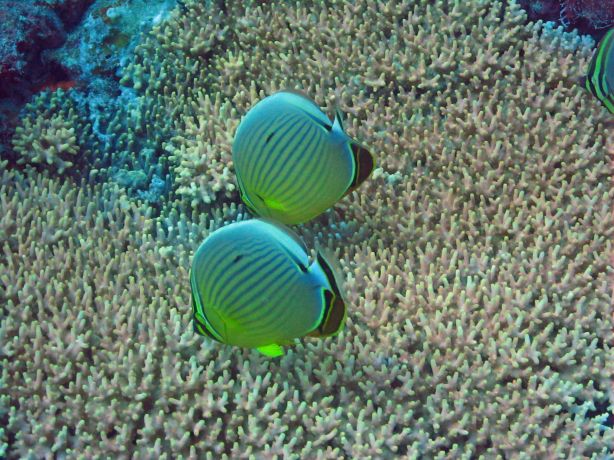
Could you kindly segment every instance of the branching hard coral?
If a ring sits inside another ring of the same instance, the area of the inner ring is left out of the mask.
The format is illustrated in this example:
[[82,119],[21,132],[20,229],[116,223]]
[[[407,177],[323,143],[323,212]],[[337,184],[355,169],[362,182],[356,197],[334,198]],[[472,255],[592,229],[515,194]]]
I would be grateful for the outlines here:
[[212,203],[219,193],[228,199],[236,187],[234,176],[231,172],[232,168],[232,147],[233,135],[239,122],[239,116],[229,101],[222,102],[222,97],[212,97],[202,93],[196,96],[191,112],[183,115],[180,124],[183,128],[164,147],[168,153],[172,171],[175,176],[176,193],[192,200],[192,206],[196,207],[199,202]]
[[[199,133],[200,126],[229,122],[228,130],[239,120],[215,120],[208,108],[209,102],[199,103],[205,98],[199,83],[206,79],[205,68],[206,57],[224,40],[227,27],[223,27],[219,16],[209,18],[205,5],[195,2],[191,6],[194,13],[210,20],[201,27],[182,16],[182,8],[177,8],[171,20],[153,28],[155,38],[146,39],[143,44],[137,47],[134,61],[129,63],[121,80],[123,84],[130,85],[135,96],[119,109],[108,125],[109,144],[108,148],[113,164],[129,169],[145,170],[149,176],[156,174],[161,177],[170,170],[174,177],[174,192],[194,201],[206,200],[211,201],[220,190],[226,196],[235,186],[230,182],[228,165],[220,162],[227,154],[213,142],[232,135],[230,130],[218,139],[210,139],[210,146],[188,136]],[[143,158],[142,151],[151,151],[155,154],[153,158]],[[213,107],[226,107],[229,103],[223,102]],[[212,173],[200,175],[205,172],[204,168],[211,168]],[[198,116],[212,116],[205,121]],[[198,158],[202,154],[206,154],[206,158]],[[179,152],[186,154],[180,157]]]
[[38,164],[54,166],[59,174],[63,173],[65,169],[74,165],[74,157],[80,153],[76,141],[75,128],[59,114],[49,118],[40,115],[33,123],[27,119],[23,121],[23,125],[16,128],[16,135],[13,140],[13,148],[22,155],[17,164]]
[[[221,210],[190,224],[184,216],[155,219],[150,218],[151,209],[134,205],[118,187],[78,185],[61,180],[3,171],[1,184],[3,211],[0,221],[2,253],[0,278],[2,282],[2,388],[8,397],[0,416],[13,441],[10,456],[46,458],[57,453],[88,457],[111,456],[122,458],[136,447],[135,440],[139,438],[144,450],[146,446],[148,418],[174,406],[193,390],[201,391],[203,383],[189,374],[204,372],[196,367],[200,340],[192,335],[188,320],[182,280],[186,277],[193,241],[201,240],[212,222],[221,222],[221,213],[234,220],[238,214],[232,209]],[[171,436],[171,427],[165,436],[165,449],[182,438],[184,429]],[[180,239],[191,245],[181,250]],[[210,358],[200,355],[199,362],[208,362]],[[166,417],[164,422],[172,425],[172,417]],[[204,399],[200,405],[209,407]]]
[[12,140],[13,148],[18,155],[17,164],[27,164],[51,168],[61,175],[65,170],[78,169],[88,162],[92,165],[97,162],[92,157],[90,148],[96,148],[96,143],[91,132],[91,126],[83,119],[66,93],[60,90],[55,93],[45,92],[33,100],[25,109],[26,113],[20,125],[16,129]]
[[[437,1],[359,2],[234,3],[224,10],[212,3],[188,2],[144,42],[123,81],[141,82],[134,105],[109,125],[109,148],[131,158],[119,167],[134,172],[144,146],[175,176],[175,190],[159,213],[147,203],[137,204],[112,184],[66,183],[56,178],[3,169],[0,178],[0,242],[1,368],[0,426],[6,426],[7,457],[224,458],[599,458],[611,457],[614,433],[607,419],[612,399],[614,324],[610,280],[614,198],[610,157],[614,143],[603,127],[609,114],[574,81],[585,70],[591,51],[574,35],[561,34],[540,24],[524,25],[524,12],[513,2],[489,1],[459,2]],[[248,216],[232,190],[221,164],[232,174],[228,150],[233,127],[254,102],[277,89],[299,87],[312,94],[323,108],[338,104],[348,115],[347,132],[364,140],[377,157],[380,168],[368,182],[315,221],[297,228],[311,248],[315,240],[337,251],[346,281],[349,314],[345,330],[335,340],[304,340],[278,361],[204,340],[191,331],[188,274],[192,252],[213,229]],[[207,51],[191,54],[199,29],[215,37]],[[206,206],[194,204],[197,194],[178,191],[192,182],[213,200]],[[200,152],[218,163],[206,167],[197,160]]]
[[[127,167],[144,169],[155,167],[159,175],[167,170],[167,155],[174,162],[169,168],[175,177],[175,191],[181,195],[201,199],[212,200],[213,193],[221,190],[230,191],[227,186],[228,175],[218,163],[206,165],[217,171],[210,178],[217,182],[209,184],[204,177],[190,184],[189,179],[202,172],[205,162],[194,157],[199,146],[186,146],[191,140],[185,138],[188,132],[194,133],[197,125],[218,123],[217,119],[197,120],[197,114],[202,112],[198,101],[204,98],[201,86],[206,79],[205,67],[208,57],[224,43],[228,26],[223,24],[223,18],[203,2],[191,2],[191,12],[199,17],[199,21],[188,20],[183,14],[183,8],[177,8],[170,19],[153,28],[152,36],[136,48],[135,58],[123,71],[122,83],[131,87],[135,92],[135,98],[118,111],[109,124],[107,131],[110,135],[114,164],[123,164]],[[152,165],[140,158],[139,151],[145,149],[154,149],[160,165]],[[208,162],[224,157],[223,149],[212,148],[207,154]],[[180,158],[174,154],[175,146],[185,149],[186,158]],[[170,155],[164,154],[166,147],[170,149]],[[229,123],[239,123],[230,118]],[[223,100],[221,106],[228,105]],[[170,142],[175,136],[175,144]]]

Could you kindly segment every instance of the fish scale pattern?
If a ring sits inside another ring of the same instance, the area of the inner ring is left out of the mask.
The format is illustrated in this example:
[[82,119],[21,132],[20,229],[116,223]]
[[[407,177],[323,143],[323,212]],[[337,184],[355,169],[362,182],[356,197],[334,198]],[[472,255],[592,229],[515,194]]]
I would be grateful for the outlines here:
[[[610,280],[614,197],[610,159],[614,146],[605,129],[609,114],[575,82],[587,66],[592,51],[575,35],[554,31],[541,24],[525,24],[525,14],[515,2],[419,0],[399,2],[233,2],[226,6],[189,0],[144,39],[121,79],[138,97],[109,121],[107,142],[97,153],[136,168],[143,144],[160,156],[160,164],[173,177],[172,190],[160,205],[139,201],[114,184],[2,164],[0,179],[0,306],[1,310],[0,443],[7,458],[312,458],[316,459],[459,458],[610,458],[614,441],[611,418],[614,328]],[[364,141],[377,157],[379,167],[363,186],[313,221],[295,228],[312,248],[315,241],[336,251],[347,287],[348,319],[343,333],[331,340],[305,339],[277,360],[203,339],[192,332],[188,272],[193,252],[208,234],[228,223],[249,218],[234,187],[230,152],[232,128],[255,101],[282,88],[301,88],[329,110],[338,105],[347,115],[347,133]]]

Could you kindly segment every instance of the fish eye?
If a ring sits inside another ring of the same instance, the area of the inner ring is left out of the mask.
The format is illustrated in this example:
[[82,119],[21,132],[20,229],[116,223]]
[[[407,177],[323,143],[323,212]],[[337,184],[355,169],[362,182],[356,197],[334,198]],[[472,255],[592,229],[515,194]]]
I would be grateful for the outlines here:
[[240,254],[238,255],[233,259],[232,263],[237,263],[243,256],[244,255]]

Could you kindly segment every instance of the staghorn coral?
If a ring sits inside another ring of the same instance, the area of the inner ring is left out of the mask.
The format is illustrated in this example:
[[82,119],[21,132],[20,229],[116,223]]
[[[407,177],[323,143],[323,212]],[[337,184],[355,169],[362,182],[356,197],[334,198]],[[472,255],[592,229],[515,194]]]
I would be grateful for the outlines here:
[[[222,24],[222,17],[203,3],[191,2],[190,11],[192,15],[206,20],[205,25],[181,15],[182,8],[176,9],[171,23],[154,27],[154,37],[137,46],[135,59],[126,66],[121,82],[134,90],[125,92],[128,103],[120,107],[107,129],[111,136],[113,164],[123,164],[129,169],[154,169],[159,176],[167,169],[173,177],[173,191],[191,201],[194,205],[204,199],[209,202],[219,194],[227,199],[235,187],[230,178],[230,147],[238,116],[229,106],[228,102],[204,93],[201,86],[206,80],[206,58],[216,50],[223,49],[229,26]],[[154,151],[154,158],[143,158],[142,150]],[[202,139],[203,130],[210,134]]]
[[14,151],[18,155],[17,164],[31,164],[51,168],[62,174],[67,169],[79,168],[89,161],[93,164],[98,164],[91,154],[90,147],[95,148],[97,143],[91,131],[91,125],[85,121],[69,97],[61,90],[54,93],[44,92],[26,106],[26,113],[20,125],[16,129],[12,141]]
[[59,114],[50,118],[40,115],[33,123],[29,120],[25,119],[22,126],[18,127],[13,142],[13,148],[23,156],[17,162],[18,164],[35,163],[33,164],[53,165],[61,175],[66,168],[73,166],[72,158],[79,154],[79,148],[76,142],[75,128]]
[[[130,171],[146,144],[173,173],[175,191],[160,210],[128,198],[115,184],[66,183],[56,178],[2,168],[0,179],[0,304],[4,314],[1,326],[0,424],[9,457],[160,458],[609,458],[614,435],[607,419],[612,402],[614,324],[611,300],[612,174],[609,157],[614,147],[603,126],[608,114],[574,82],[591,53],[574,35],[561,35],[541,25],[524,25],[525,16],[514,2],[355,1],[310,5],[236,3],[226,8],[190,1],[144,41],[122,81],[140,85],[133,105],[110,123],[108,148],[126,156]],[[315,240],[337,250],[346,281],[350,307],[347,327],[336,340],[305,340],[280,360],[269,360],[256,353],[216,344],[193,335],[190,323],[188,272],[191,253],[208,233],[226,223],[247,217],[217,165],[194,167],[197,151],[220,163],[229,161],[227,131],[257,98],[283,87],[303,87],[324,106],[339,105],[349,116],[346,128],[376,151],[380,168],[370,181],[317,220],[297,229],[312,246]],[[223,184],[214,201],[206,205],[178,189],[190,183],[203,184],[202,174]]]
[[213,97],[200,93],[196,97],[192,114],[183,115],[181,122],[181,134],[177,134],[165,146],[175,178],[176,193],[191,199],[192,206],[196,207],[199,202],[212,203],[219,193],[229,199],[236,187],[234,177],[231,173],[232,167],[232,139],[240,118],[228,99],[222,104],[222,97]]
[[[181,381],[186,375],[175,374],[179,362],[193,367],[198,340],[187,327],[183,282],[191,248],[181,249],[177,237],[190,241],[199,239],[216,215],[186,225],[187,219],[154,220],[149,215],[151,209],[139,208],[114,186],[89,186],[85,181],[78,186],[56,179],[4,172],[2,179],[3,208],[9,212],[2,217],[2,307],[5,318],[2,324],[3,361],[2,370],[3,393],[9,388],[9,395],[18,396],[9,409],[4,396],[1,414],[14,440],[13,456],[44,458],[60,452],[90,456],[120,456],[133,447],[133,437],[149,416],[155,415],[152,404],[175,405],[187,388]],[[174,382],[166,380],[167,390],[158,387],[158,372],[181,379]],[[136,355],[148,360],[138,365],[132,361]],[[229,216],[237,215],[231,210],[221,210]],[[171,349],[174,356],[162,357]]]

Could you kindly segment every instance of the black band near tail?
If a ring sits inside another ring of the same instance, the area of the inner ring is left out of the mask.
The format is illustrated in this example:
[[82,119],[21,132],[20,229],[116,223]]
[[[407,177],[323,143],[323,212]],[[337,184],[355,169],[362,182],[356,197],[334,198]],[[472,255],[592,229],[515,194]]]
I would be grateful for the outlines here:
[[346,313],[345,303],[334,275],[333,270],[324,257],[318,252],[317,259],[320,266],[324,272],[332,290],[324,289],[324,306],[325,310],[323,314],[321,323],[318,325],[317,330],[321,336],[328,336],[336,334],[343,325]]
[[350,143],[350,145],[354,159],[354,174],[350,185],[347,192],[351,192],[359,186],[367,179],[372,172],[375,166],[375,160],[369,151],[365,148],[355,143]]

